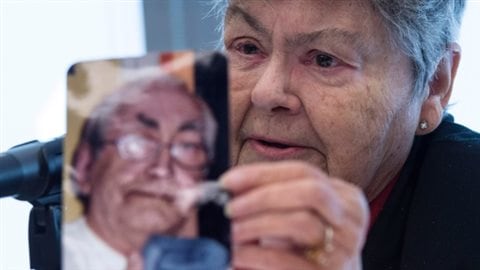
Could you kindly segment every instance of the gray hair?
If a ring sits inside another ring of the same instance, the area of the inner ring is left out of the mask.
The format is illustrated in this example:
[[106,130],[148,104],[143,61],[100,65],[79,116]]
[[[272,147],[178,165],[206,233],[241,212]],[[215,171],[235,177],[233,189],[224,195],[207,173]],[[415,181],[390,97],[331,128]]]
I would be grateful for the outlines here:
[[[415,95],[422,95],[428,84],[434,75],[437,65],[442,58],[449,43],[454,42],[457,38],[466,2],[465,0],[369,0],[372,7],[381,17],[389,34],[392,45],[398,47],[412,62],[413,85],[412,85]],[[212,8],[211,13],[224,19],[230,0],[212,0]],[[221,25],[219,25],[218,30],[223,31],[224,25],[223,19]]]
[[444,54],[450,43],[457,39],[465,6],[465,0],[371,0],[373,7],[382,17],[390,36],[392,43],[402,50],[404,54],[408,56],[412,62],[414,81],[413,87],[415,94],[422,95],[424,90],[434,75],[437,66]]

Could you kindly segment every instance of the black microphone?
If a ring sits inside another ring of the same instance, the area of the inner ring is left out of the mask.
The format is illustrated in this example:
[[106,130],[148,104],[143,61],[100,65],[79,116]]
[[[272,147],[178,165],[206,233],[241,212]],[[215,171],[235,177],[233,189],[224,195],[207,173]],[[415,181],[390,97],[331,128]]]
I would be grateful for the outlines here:
[[63,145],[63,136],[47,142],[31,141],[12,147],[7,151],[0,154],[0,198],[9,196],[13,196],[19,200],[31,201],[42,200],[50,200],[52,196],[58,197],[61,192],[61,182],[63,158],[62,159]]
[[61,185],[63,157],[63,136],[47,142],[32,141],[15,146],[4,153],[0,153],[0,198],[14,195],[15,199],[27,201],[32,204],[29,219],[29,237],[30,263],[31,269],[43,270],[60,269],[61,203]]

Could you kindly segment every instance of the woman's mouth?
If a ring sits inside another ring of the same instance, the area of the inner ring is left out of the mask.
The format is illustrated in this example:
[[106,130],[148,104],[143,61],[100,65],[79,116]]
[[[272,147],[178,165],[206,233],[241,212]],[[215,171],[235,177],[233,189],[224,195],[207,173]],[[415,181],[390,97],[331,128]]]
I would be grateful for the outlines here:
[[129,199],[138,198],[149,199],[158,200],[162,200],[168,203],[173,203],[175,199],[175,198],[172,194],[166,193],[155,193],[150,191],[140,190],[132,190],[126,194],[126,198]]
[[294,143],[277,140],[265,138],[250,138],[246,140],[246,144],[254,150],[257,154],[267,158],[276,160],[281,159],[289,159],[294,158],[299,154],[306,149],[306,147]]

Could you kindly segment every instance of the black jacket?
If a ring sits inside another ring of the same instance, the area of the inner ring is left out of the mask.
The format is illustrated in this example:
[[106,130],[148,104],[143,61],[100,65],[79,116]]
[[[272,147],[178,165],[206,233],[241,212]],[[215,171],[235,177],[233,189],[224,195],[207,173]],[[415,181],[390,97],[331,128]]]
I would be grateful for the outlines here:
[[393,190],[377,220],[370,230],[363,253],[364,270],[418,270],[422,269],[433,270],[471,270],[480,270],[480,134],[454,123],[452,116],[447,116],[439,127],[431,134],[415,138],[412,150]]

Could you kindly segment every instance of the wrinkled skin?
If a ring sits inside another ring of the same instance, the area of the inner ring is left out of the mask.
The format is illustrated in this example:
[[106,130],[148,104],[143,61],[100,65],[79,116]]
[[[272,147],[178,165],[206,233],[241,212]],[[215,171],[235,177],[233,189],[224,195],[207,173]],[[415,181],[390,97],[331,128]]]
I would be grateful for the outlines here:
[[[361,250],[369,221],[368,204],[399,172],[407,157],[415,135],[430,133],[440,122],[443,109],[447,103],[459,58],[458,48],[453,46],[439,66],[436,77],[424,94],[414,96],[410,60],[390,43],[382,22],[366,1],[254,1],[231,1],[225,20],[224,41],[230,62],[232,135],[232,159],[234,164],[241,165],[226,173],[222,179],[224,186],[235,195],[227,209],[232,221],[233,253],[233,266],[237,269],[361,269]],[[305,258],[304,250],[322,243],[326,226],[333,227],[335,251],[328,255],[328,267]],[[427,130],[418,130],[419,119],[426,119],[430,124]]]
[[[174,161],[166,148],[160,151],[154,159],[149,161],[133,161],[122,158],[114,143],[106,143],[94,159],[92,149],[85,145],[80,146],[79,160],[76,165],[77,185],[82,193],[89,196],[89,209],[86,214],[87,222],[98,235],[114,248],[127,256],[133,255],[132,265],[136,265],[134,255],[140,251],[145,241],[153,234],[160,234],[190,237],[197,235],[196,210],[192,208],[182,212],[177,208],[172,190],[192,186],[203,177],[203,170],[185,170]],[[104,135],[104,141],[114,141],[126,134],[139,134],[163,144],[179,141],[195,143],[201,143],[203,139],[200,131],[190,130],[180,130],[185,123],[202,122],[203,118],[200,106],[184,93],[174,90],[164,90],[153,93],[145,93],[134,102],[135,106],[127,106],[119,110],[113,118]]]

